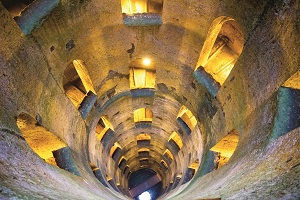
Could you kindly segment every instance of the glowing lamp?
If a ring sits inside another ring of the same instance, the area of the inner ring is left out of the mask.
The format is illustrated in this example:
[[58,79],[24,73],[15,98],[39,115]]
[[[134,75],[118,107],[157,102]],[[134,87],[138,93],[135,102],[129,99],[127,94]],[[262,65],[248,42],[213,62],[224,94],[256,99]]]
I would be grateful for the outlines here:
[[147,58],[144,58],[142,62],[144,64],[142,65],[149,66],[151,64],[151,60]]

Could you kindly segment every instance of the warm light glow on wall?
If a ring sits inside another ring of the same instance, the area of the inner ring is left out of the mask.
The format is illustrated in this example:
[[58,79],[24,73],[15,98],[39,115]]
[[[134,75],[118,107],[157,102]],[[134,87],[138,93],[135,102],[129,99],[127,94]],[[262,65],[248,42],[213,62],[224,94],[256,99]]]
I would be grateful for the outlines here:
[[83,93],[74,86],[70,85],[69,87],[65,89],[66,94],[76,108],[78,108],[83,100],[85,96],[85,94]]
[[117,142],[115,142],[110,151],[110,156],[112,157],[117,148],[118,148],[122,149],[121,145]]
[[133,10],[133,12],[138,13],[143,13],[147,12],[147,1],[145,0],[138,0],[138,1],[136,0],[135,3],[135,10]]
[[300,70],[298,71],[289,78],[289,79],[281,86],[289,88],[298,89],[299,91],[300,87]]
[[[217,37],[214,47],[216,48],[216,51],[210,54],[208,59],[204,67],[205,70],[212,75],[214,79],[222,85],[223,84],[230,73],[233,67],[239,56],[234,52],[227,46],[228,40],[223,39],[219,37]],[[221,41],[221,45],[217,45],[218,41]]]
[[222,16],[214,20],[209,30],[198,60],[196,68],[201,67],[208,73],[221,85],[224,83],[231,71],[234,65],[242,52],[244,43],[244,36],[242,31],[240,27],[235,20],[229,17]]
[[153,115],[151,110],[148,108],[141,108],[134,111],[134,120],[135,124],[137,122],[152,122]]
[[137,141],[142,140],[151,140],[151,138],[150,134],[145,133],[137,135],[136,139]]
[[[98,123],[97,122],[96,129],[96,136],[98,140],[101,140],[105,134],[109,129],[114,130],[112,125],[111,124],[105,116],[102,116]],[[103,123],[103,124],[99,123],[101,120]],[[104,125],[104,128],[103,126]]]
[[91,91],[95,94],[96,94],[92,81],[89,75],[85,65],[83,61],[81,60],[75,60],[74,59],[73,64],[86,90],[87,91]]
[[233,130],[227,135],[223,138],[214,146],[210,149],[212,151],[217,152],[220,154],[220,158],[219,160],[223,163],[219,164],[218,168],[225,164],[227,162],[234,152],[238,144],[239,136],[238,137],[238,132],[235,130]]
[[121,1],[122,7],[122,13],[130,14],[139,13],[146,13],[147,11],[147,0],[123,0]]
[[130,71],[130,89],[134,89],[151,88],[155,88],[155,84],[156,72],[152,70],[150,70],[139,68],[131,68]]
[[178,114],[177,118],[180,117],[188,126],[191,130],[193,130],[197,123],[197,120],[196,119],[190,110],[188,109],[183,105],[180,110]]
[[17,124],[22,134],[26,141],[33,151],[37,154],[48,163],[54,165],[56,165],[56,163],[52,153],[52,151],[60,149],[67,146],[67,145],[63,142],[56,136],[54,134],[47,130],[42,126],[37,126],[36,124],[36,120],[35,120],[30,116],[24,113],[18,116],[17,120]]
[[234,152],[238,144],[238,132],[235,130],[231,132],[223,138],[213,147],[209,150],[216,152],[220,152],[222,156],[230,158]]
[[172,139],[177,145],[179,148],[180,150],[182,148],[183,144],[181,138],[177,132],[173,131],[169,138],[169,141]]
[[131,14],[133,13],[132,8],[131,0],[123,0],[121,1],[122,7],[122,13]]
[[121,0],[122,9],[122,13],[129,14],[129,15],[139,13],[161,13],[162,11],[163,4],[163,0],[154,0],[156,1],[150,0]]

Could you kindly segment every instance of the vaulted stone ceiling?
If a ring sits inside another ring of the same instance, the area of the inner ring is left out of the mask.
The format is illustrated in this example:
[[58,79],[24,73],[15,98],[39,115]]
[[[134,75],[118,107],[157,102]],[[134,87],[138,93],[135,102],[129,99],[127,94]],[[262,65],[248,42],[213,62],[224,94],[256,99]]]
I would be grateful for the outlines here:
[[[0,94],[0,196],[4,198],[31,199],[130,199],[127,179],[129,174],[141,168],[151,168],[161,176],[164,193],[161,199],[206,199],[210,198],[239,199],[300,199],[299,161],[300,157],[299,115],[299,99],[300,39],[300,4],[298,0],[283,1],[209,0],[164,0],[161,18],[163,24],[130,26],[124,25],[121,1],[89,0],[63,1],[54,1],[50,11],[37,22],[16,19],[0,2]],[[208,66],[212,66],[218,61],[203,61],[203,55],[212,56],[204,53],[221,43],[231,49],[236,58],[233,67],[225,81],[220,83]],[[153,77],[154,87],[134,88],[130,85],[140,73]],[[59,147],[54,145],[50,148],[55,158],[34,154],[53,140],[60,140]],[[36,0],[30,11],[41,11],[48,1]],[[150,67],[140,63],[145,57],[151,60]],[[147,108],[144,113],[135,116],[135,111],[141,108]],[[73,86],[84,94],[74,95]],[[34,24],[32,30],[22,28],[30,25]],[[179,137],[170,138],[173,132]],[[50,131],[55,136],[47,137]],[[215,31],[219,24],[220,31]]]

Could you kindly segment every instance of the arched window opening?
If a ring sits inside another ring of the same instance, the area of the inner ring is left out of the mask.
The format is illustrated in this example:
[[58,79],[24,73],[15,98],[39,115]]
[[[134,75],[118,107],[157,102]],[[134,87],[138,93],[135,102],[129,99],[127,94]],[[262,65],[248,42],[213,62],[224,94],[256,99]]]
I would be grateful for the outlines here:
[[129,68],[130,70],[130,88],[132,97],[149,96],[154,96],[155,87],[156,71],[154,64],[150,59],[146,58],[142,59],[138,59],[134,61],[132,61]]
[[49,1],[41,0],[8,0],[0,0],[3,5],[10,13],[24,34],[26,35],[31,33],[33,29],[37,27],[42,24],[47,15],[58,5],[60,1],[58,0]]
[[116,186],[121,193],[123,193],[123,189],[120,183],[121,182],[116,182]]
[[106,147],[109,143],[112,138],[113,138],[114,134],[114,129],[112,125],[109,120],[108,120],[106,116],[102,116],[99,120],[96,126],[96,136],[98,140],[100,140],[104,147]]
[[167,149],[166,149],[163,155],[164,155],[164,156],[169,162],[170,164],[174,159],[174,157],[172,153]]
[[168,193],[172,188],[174,183],[173,180],[171,180],[167,187],[166,193]]
[[144,128],[151,127],[153,115],[152,111],[148,108],[141,108],[134,111],[134,120],[136,128]]
[[71,151],[69,148],[62,140],[39,124],[34,118],[29,115],[25,113],[21,113],[17,119],[17,124],[23,136],[28,144],[35,153],[45,161],[49,164],[56,166],[72,173],[76,175],[81,176],[75,164],[71,155]]
[[233,19],[229,17],[222,16],[214,20],[209,30],[201,52],[197,64],[194,75],[198,82],[204,85],[209,92],[215,97],[218,91],[225,81],[229,75],[232,69],[239,57],[242,52],[244,44],[244,35],[238,23]]
[[162,12],[163,0],[121,0],[122,8],[122,13],[130,14],[143,13],[160,13]]
[[210,149],[211,151],[216,152],[215,162],[216,164],[216,168],[219,168],[226,164],[228,162],[230,158],[233,154],[238,144],[239,137],[238,134],[237,130],[232,130],[230,133],[223,138],[214,146]]
[[127,25],[131,26],[142,25],[159,25],[163,22],[161,20],[161,16],[163,5],[163,0],[121,0],[122,9],[124,24]]
[[160,162],[162,167],[163,167],[164,170],[167,170],[168,168],[168,166],[165,160],[161,160]]
[[118,167],[122,170],[124,170],[126,166],[127,159],[123,156],[122,156],[118,164]]
[[91,163],[90,162],[90,166],[93,172],[93,173],[98,180],[106,187],[108,187],[107,183],[102,174],[100,170],[95,164]]
[[112,181],[112,177],[106,174],[106,180],[108,183],[111,179]]
[[71,65],[68,66],[64,72],[63,83],[63,87],[65,91],[66,94],[71,101],[74,105],[80,112],[83,116],[85,118],[92,108],[97,98],[95,90],[87,70],[83,61],[81,60],[74,60]]
[[198,169],[199,165],[199,159],[196,160],[196,161],[189,165],[189,168],[195,170],[195,173]]
[[126,177],[130,171],[130,169],[128,165],[127,164],[124,170],[123,169],[123,173]]
[[109,184],[115,191],[119,192],[119,190],[116,185],[115,182],[111,176],[107,175],[106,174],[106,179]]
[[134,121],[135,123],[140,122],[152,122],[153,115],[152,111],[148,108],[141,108],[134,111]]
[[179,173],[175,178],[174,185],[173,183],[173,188],[172,189],[177,187],[182,177],[182,173]]
[[197,171],[199,167],[199,159],[196,160],[196,161],[189,165],[183,181],[183,185],[184,184],[188,182],[193,178]]
[[177,121],[182,129],[183,129],[189,136],[192,130],[193,130],[197,123],[197,121],[195,117],[190,110],[183,105],[180,110],[177,117]]
[[173,131],[168,140],[172,145],[172,146],[176,146],[177,151],[178,151],[182,148],[183,144],[182,140],[180,136],[177,132]]
[[154,89],[155,87],[155,78],[156,74],[155,71],[151,70],[135,68],[131,68],[130,73],[130,89],[135,89],[150,88]]
[[110,123],[106,116],[102,116],[98,122],[96,126],[96,136],[98,140],[102,141],[106,134],[109,134],[109,131],[114,131],[112,124]]
[[149,157],[150,151],[148,148],[140,148],[138,151],[138,155],[141,157]]
[[140,146],[146,146],[150,145],[150,142],[151,138],[150,134],[144,133],[142,134],[137,135],[136,140],[137,140],[137,144]]
[[142,158],[139,160],[140,166],[147,165],[149,164],[149,159],[147,158]]
[[273,126],[271,141],[273,141],[283,135],[299,127],[300,125],[300,103],[299,105],[300,99],[300,70],[293,75],[279,88],[277,96],[278,104],[277,108],[277,112],[274,123],[274,128]]
[[122,152],[121,151],[122,148],[121,145],[117,142],[116,141],[110,150],[110,157],[112,157],[114,161],[118,160],[118,159],[121,155]]

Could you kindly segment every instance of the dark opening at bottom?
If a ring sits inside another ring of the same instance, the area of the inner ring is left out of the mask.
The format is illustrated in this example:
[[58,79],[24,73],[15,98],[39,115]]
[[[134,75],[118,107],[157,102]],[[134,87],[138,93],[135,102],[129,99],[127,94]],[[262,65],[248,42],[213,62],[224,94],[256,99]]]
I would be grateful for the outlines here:
[[[158,198],[161,195],[162,191],[162,183],[158,174],[154,171],[150,169],[144,168],[146,169],[141,169],[137,171],[132,173],[129,178],[128,183],[129,189],[132,196],[135,200],[154,200]],[[149,186],[151,187],[146,187]]]

